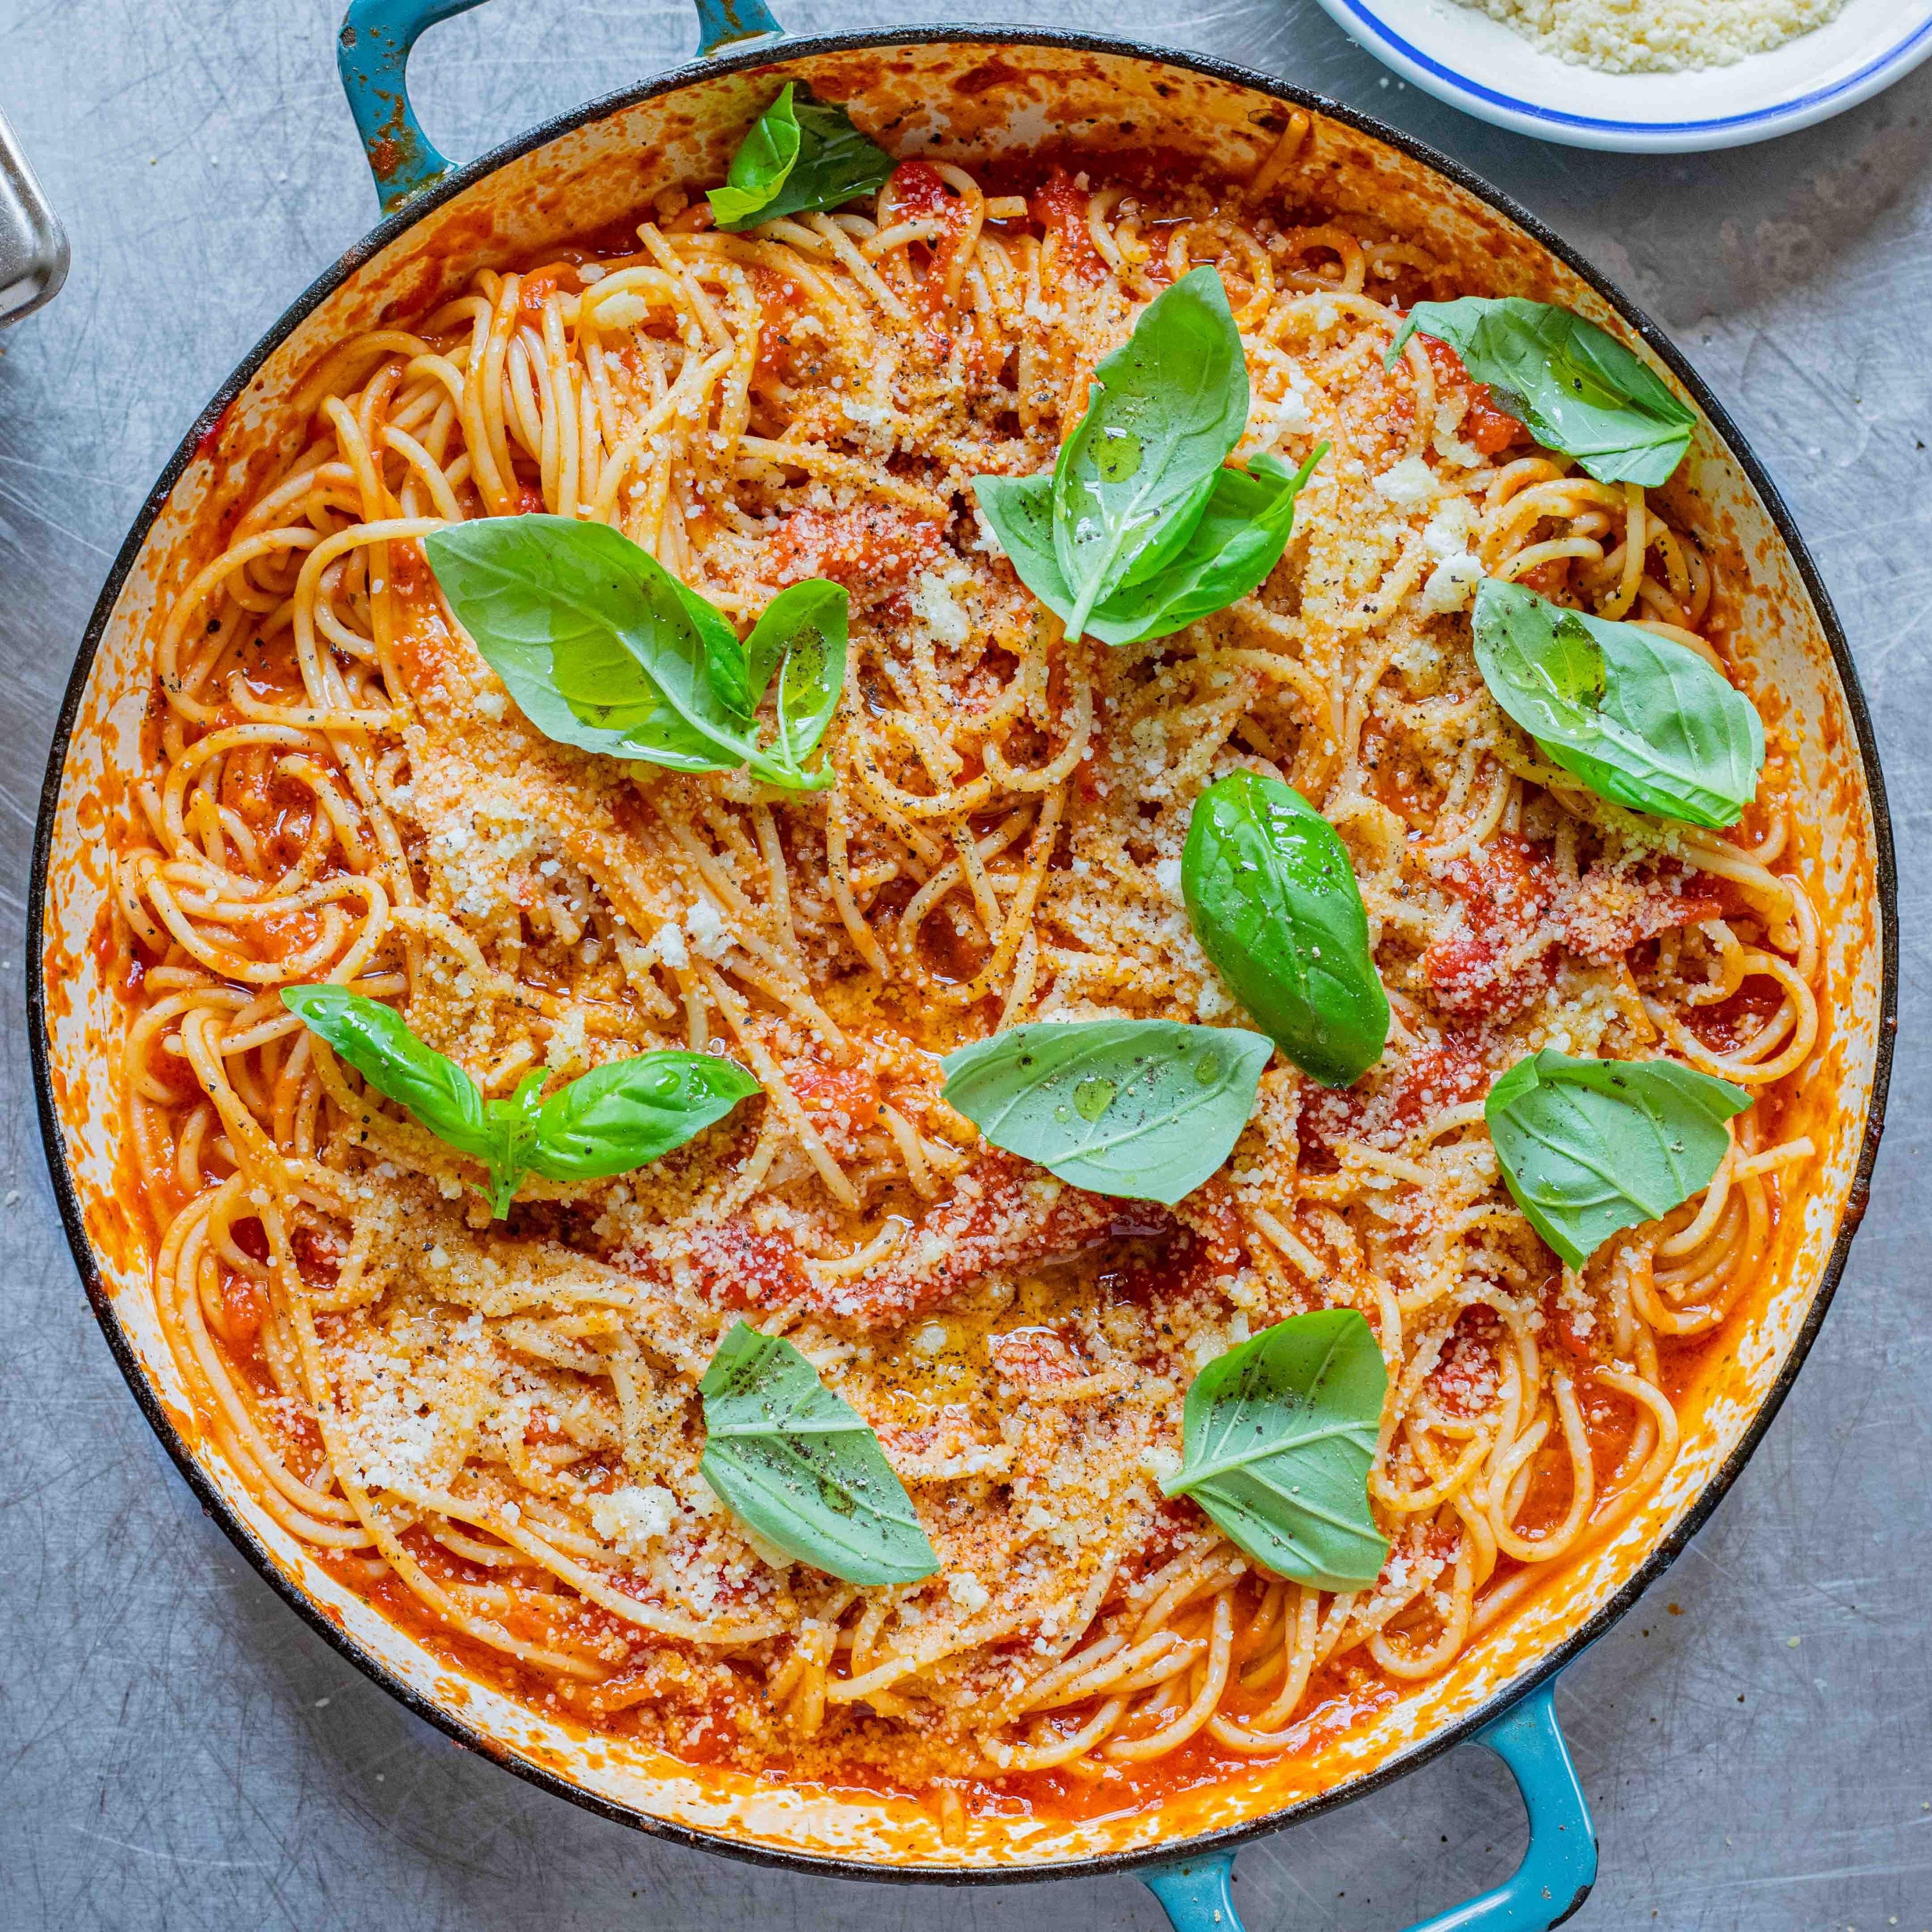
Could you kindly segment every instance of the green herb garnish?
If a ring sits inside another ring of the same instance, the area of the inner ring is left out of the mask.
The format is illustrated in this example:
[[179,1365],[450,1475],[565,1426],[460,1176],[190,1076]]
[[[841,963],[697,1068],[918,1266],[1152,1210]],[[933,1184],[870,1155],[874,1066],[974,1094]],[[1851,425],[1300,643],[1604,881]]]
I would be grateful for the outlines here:
[[1339,1592],[1366,1588],[1378,1578],[1389,1550],[1372,1516],[1366,1487],[1376,1449],[1388,1378],[1380,1347],[1365,1319],[1354,1310],[1324,1310],[1292,1317],[1219,1357],[1197,1375],[1184,1401],[1183,1466],[1161,1486],[1168,1496],[1190,1496],[1243,1550],[1274,1573],[1317,1589]]
[[1454,349],[1471,377],[1492,388],[1502,406],[1518,417],[1542,446],[1575,458],[1589,476],[1606,483],[1628,482],[1654,488],[1666,482],[1687,452],[1697,419],[1694,412],[1641,359],[1600,327],[1562,308],[1519,298],[1464,297],[1449,302],[1418,302],[1410,312],[1386,358],[1391,365],[1412,335],[1420,332]]
[[710,1054],[678,1051],[650,1052],[595,1068],[543,1100],[544,1072],[528,1072],[508,1100],[486,1099],[464,1069],[419,1040],[394,1009],[331,983],[283,988],[282,1001],[380,1094],[401,1106],[421,1126],[488,1170],[492,1216],[504,1218],[520,1180],[529,1172],[559,1182],[609,1178],[650,1162],[686,1142],[760,1089],[754,1076],[733,1061]]
[[1766,750],[1762,724],[1754,705],[1691,649],[1635,625],[1606,620],[1556,605],[1520,585],[1486,578],[1478,589],[1473,618],[1476,662],[1487,686],[1504,711],[1533,737],[1546,754],[1601,796],[1628,807],[1714,828],[1736,824],[1756,793]]
[[946,1101],[974,1123],[993,1144],[1040,1162],[1063,1180],[1096,1193],[1174,1204],[1203,1182],[1226,1160],[1252,1109],[1258,1078],[1273,1052],[1270,1041],[1249,1031],[1160,1021],[1108,1020],[1027,1024],[957,1050],[944,1058]]
[[940,1562],[872,1430],[846,1402],[825,1387],[809,1361],[788,1341],[764,1335],[740,1321],[724,1337],[700,1384],[707,1436],[699,1470],[707,1484],[752,1532],[790,1556],[855,1585],[914,1582],[937,1572]]
[[788,82],[749,131],[732,158],[725,188],[709,191],[708,198],[717,227],[740,231],[788,214],[835,209],[859,196],[877,193],[896,166],[892,158],[856,131],[842,107],[818,103],[796,83]]
[[1328,1086],[1346,1086],[1379,1060],[1388,1034],[1390,1010],[1370,950],[1366,914],[1348,855],[1330,824],[1297,792],[1281,782],[1243,770],[1216,782],[1196,800],[1184,852],[1181,885],[1196,938],[1230,990],[1289,1059]]
[[1602,1244],[1621,1230],[1658,1219],[1709,1184],[1730,1142],[1725,1122],[1751,1105],[1751,1096],[1741,1088],[1669,1060],[1618,1061],[1570,1057],[1547,1048],[1520,1061],[1492,1088],[1484,1111],[1507,1189],[1537,1233],[1573,1268],[1581,1268]]
[[[822,738],[842,693],[848,613],[848,592],[823,579],[796,584],[775,598],[742,644],[721,613],[619,531],[599,523],[534,514],[475,520],[443,528],[424,538],[424,551],[450,609],[533,725],[554,741],[689,772],[747,767],[754,777],[785,789],[820,790],[833,782],[829,770],[806,770],[803,762]],[[754,715],[768,697],[775,708],[774,730],[767,742]]]
[[1294,473],[1270,454],[1257,454],[1245,472],[1223,466],[1246,427],[1250,393],[1243,347],[1217,271],[1203,266],[1163,291],[1142,314],[1128,341],[1096,365],[1088,409],[1050,472],[1026,478],[975,477],[978,502],[1024,584],[1065,622],[1070,638],[1089,633],[1112,646],[1160,638],[1229,604],[1262,583],[1280,558],[1292,530],[1294,501],[1327,446]]

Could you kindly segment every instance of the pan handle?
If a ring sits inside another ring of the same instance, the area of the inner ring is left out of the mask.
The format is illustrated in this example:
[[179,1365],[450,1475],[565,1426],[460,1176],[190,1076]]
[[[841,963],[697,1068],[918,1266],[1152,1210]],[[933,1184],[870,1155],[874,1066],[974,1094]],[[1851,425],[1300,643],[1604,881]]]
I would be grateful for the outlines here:
[[[374,180],[382,214],[386,216],[447,174],[452,164],[424,134],[408,94],[406,70],[410,50],[426,28],[481,4],[481,0],[351,0],[338,40],[338,69]],[[698,53],[706,56],[733,43],[782,33],[782,28],[761,0],[694,0],[698,24]]]
[[[1596,1876],[1598,1851],[1586,1798],[1558,1722],[1551,1683],[1532,1691],[1478,1734],[1477,1740],[1504,1760],[1516,1780],[1528,1810],[1532,1840],[1519,1869],[1503,1886],[1411,1928],[1411,1932],[1548,1932],[1570,1918],[1585,1902]],[[1234,1862],[1232,1853],[1212,1853],[1156,1869],[1144,1875],[1177,1932],[1244,1932],[1229,1890]]]

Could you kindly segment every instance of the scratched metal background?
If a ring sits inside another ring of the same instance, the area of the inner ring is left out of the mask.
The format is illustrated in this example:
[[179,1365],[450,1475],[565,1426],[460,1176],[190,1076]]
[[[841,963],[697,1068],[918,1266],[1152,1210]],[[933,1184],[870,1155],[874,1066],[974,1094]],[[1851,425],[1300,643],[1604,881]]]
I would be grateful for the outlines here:
[[[0,0],[0,101],[68,224],[74,268],[57,303],[0,340],[0,1924],[22,1931],[293,1927],[302,1932],[574,1932],[629,1926],[1019,1932],[1051,1915],[1068,1932],[1159,1927],[1152,1900],[1130,1880],[951,1893],[814,1882],[662,1846],[527,1788],[404,1714],[296,1622],[203,1517],[148,1436],[90,1318],[56,1222],[33,1119],[20,997],[24,884],[44,758],[59,693],[107,564],[168,451],[226,372],[308,279],[370,224],[374,204],[332,73],[336,0]],[[1868,1218],[1830,1321],[1786,1409],[1730,1498],[1648,1601],[1570,1673],[1559,1699],[1601,1832],[1604,1875],[1579,1928],[1742,1932],[1932,1928],[1932,1525],[1927,1108],[1932,710],[1932,66],[1838,122],[1772,145],[1708,158],[1607,160],[1499,134],[1396,85],[1306,0],[1076,0],[1054,20],[1232,56],[1380,113],[1460,157],[1541,213],[1669,327],[1744,426],[1794,504],[1846,620],[1886,752],[1904,873],[1904,1008],[1889,1136]],[[1375,1798],[1244,1854],[1238,1893],[1254,1932],[1364,1932],[1406,1925],[1499,1879],[1525,1835],[1514,1791],[1486,1754],[1466,1750]],[[674,0],[504,0],[434,32],[417,53],[417,98],[426,126],[458,157],[686,56],[693,28]],[[778,0],[800,31],[905,19],[881,0]]]

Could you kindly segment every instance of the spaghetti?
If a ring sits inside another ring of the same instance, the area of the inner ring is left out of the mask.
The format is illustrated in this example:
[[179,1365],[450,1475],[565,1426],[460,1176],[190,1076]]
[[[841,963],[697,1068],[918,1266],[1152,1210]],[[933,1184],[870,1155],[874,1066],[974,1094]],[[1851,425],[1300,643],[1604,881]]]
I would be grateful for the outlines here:
[[[1802,831],[1778,764],[1736,838],[1647,820],[1585,793],[1502,716],[1474,669],[1465,611],[1484,574],[1672,637],[1734,674],[1719,569],[1653,492],[1596,482],[1540,450],[1436,341],[1382,362],[1408,304],[1463,292],[1452,267],[1402,238],[1274,207],[1304,117],[1244,190],[1038,171],[998,193],[949,164],[900,165],[868,214],[806,214],[725,235],[680,190],[659,196],[634,247],[490,272],[416,322],[346,340],[310,377],[310,434],[165,615],[138,806],[121,829],[113,932],[130,1000],[124,1086],[164,1326],[206,1432],[275,1520],[386,1612],[464,1666],[590,1725],[706,1760],[926,1790],[948,1828],[992,1784],[1049,1802],[1298,1748],[1439,1671],[1634,1510],[1670,1466],[1679,1436],[1670,1365],[1722,1324],[1767,1252],[1781,1194],[1812,1151],[1778,1124],[1819,1034],[1817,920],[1789,862]],[[1339,1094],[1276,1062],[1228,1168],[1172,1212],[1084,1194],[984,1144],[940,1097],[940,1054],[999,1028],[1049,1017],[1238,1018],[1190,932],[1178,862],[1193,800],[1239,764],[1286,779],[1322,808],[1350,848],[1395,1020],[1382,1066]],[[741,624],[808,575],[850,588],[852,648],[819,794],[586,756],[536,733],[446,614],[418,544],[445,522],[535,509],[612,522]],[[1258,592],[1157,644],[1070,646],[991,542],[967,479],[1043,470],[1141,304],[1200,262],[1218,264],[1246,345],[1255,400],[1239,458],[1328,445],[1283,561]],[[1393,1553],[1372,1588],[1334,1595],[1267,1576],[1157,1480],[1178,1462],[1181,1397],[1198,1366],[1271,1322],[1328,1305],[1361,1310],[1390,1370],[1370,1496]],[[664,1045],[730,1052],[764,1092],[682,1150],[615,1182],[526,1182],[508,1223],[490,1223],[465,1162],[360,1084],[279,1002],[280,987],[327,978],[391,1001],[491,1094]],[[1571,1271],[1556,1265],[1504,1192],[1480,1104],[1496,1072],[1538,1047],[1678,1058],[1758,1096],[1708,1190]],[[876,1430],[943,1563],[926,1582],[856,1589],[759,1548],[701,1483],[697,1376],[744,1312],[794,1342]]]

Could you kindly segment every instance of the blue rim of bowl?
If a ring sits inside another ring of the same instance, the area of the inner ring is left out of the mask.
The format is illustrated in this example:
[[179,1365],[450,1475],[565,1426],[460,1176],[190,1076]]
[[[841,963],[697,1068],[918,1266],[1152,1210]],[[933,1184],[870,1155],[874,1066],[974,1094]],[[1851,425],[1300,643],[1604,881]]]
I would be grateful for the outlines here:
[[1405,38],[1361,0],[1323,0],[1325,6],[1347,15],[1420,76],[1426,74],[1442,83],[1445,99],[1474,100],[1540,124],[1595,134],[1649,138],[1717,135],[1800,116],[1814,121],[1834,101],[1848,108],[1869,94],[1886,72],[1911,56],[1914,62],[1932,52],[1932,16],[1923,21],[1904,40],[1832,85],[1743,114],[1680,122],[1628,121],[1575,115],[1490,88],[1444,65]]

